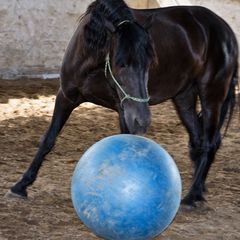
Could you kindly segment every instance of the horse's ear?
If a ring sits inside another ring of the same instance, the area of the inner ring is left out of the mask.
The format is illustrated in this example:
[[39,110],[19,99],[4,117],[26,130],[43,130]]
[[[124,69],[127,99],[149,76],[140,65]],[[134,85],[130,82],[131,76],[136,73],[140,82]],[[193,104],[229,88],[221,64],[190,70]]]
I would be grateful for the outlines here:
[[154,17],[153,13],[152,15],[148,16],[144,23],[143,24],[143,28],[147,30],[148,31],[152,26],[152,24]]
[[107,30],[111,33],[114,33],[116,30],[115,26],[109,21],[107,20],[105,20],[105,26]]

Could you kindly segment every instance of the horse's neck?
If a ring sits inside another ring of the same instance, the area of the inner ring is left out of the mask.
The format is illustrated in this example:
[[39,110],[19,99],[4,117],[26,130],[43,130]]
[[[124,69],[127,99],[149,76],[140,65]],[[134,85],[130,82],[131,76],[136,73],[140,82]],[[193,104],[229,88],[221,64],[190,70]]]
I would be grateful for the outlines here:
[[78,71],[81,75],[89,72],[93,69],[99,68],[99,65],[104,65],[105,57],[106,54],[103,53],[99,54],[88,48],[87,44],[85,43],[84,34],[84,26],[85,22],[81,22],[81,23],[76,30],[67,48],[63,61],[63,70],[66,70],[67,72],[72,71]]

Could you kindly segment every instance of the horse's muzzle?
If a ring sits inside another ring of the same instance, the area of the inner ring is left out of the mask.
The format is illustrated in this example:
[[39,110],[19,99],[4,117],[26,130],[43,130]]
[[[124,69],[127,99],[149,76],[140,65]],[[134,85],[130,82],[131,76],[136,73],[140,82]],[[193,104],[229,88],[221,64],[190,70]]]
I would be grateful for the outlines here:
[[146,105],[138,108],[125,109],[124,114],[125,122],[129,131],[130,134],[134,134],[141,135],[146,133],[151,122],[151,114],[149,109],[148,104],[140,103],[137,104],[140,105]]

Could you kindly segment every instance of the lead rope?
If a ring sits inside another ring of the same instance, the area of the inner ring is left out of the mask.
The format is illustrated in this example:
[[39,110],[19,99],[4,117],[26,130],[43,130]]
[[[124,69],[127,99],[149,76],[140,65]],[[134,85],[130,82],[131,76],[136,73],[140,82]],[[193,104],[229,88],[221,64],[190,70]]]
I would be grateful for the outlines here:
[[[133,100],[134,101],[143,103],[148,102],[149,102],[150,98],[149,96],[146,98],[138,98],[131,96],[124,91],[124,90],[118,82],[114,76],[111,69],[110,59],[109,52],[106,57],[105,68],[105,76],[107,79],[107,72],[109,71],[111,77],[119,89],[120,89],[124,96],[121,100],[121,105],[122,107],[122,103],[127,99]],[[147,95],[148,94],[148,90],[146,86]]]

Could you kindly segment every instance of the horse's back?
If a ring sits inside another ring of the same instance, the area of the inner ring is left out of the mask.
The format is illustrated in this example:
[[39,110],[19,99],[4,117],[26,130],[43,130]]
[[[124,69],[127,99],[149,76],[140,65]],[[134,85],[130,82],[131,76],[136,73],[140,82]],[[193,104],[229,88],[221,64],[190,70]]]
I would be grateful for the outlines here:
[[150,15],[153,15],[152,27],[150,32],[152,35],[155,42],[156,46],[158,46],[158,42],[163,42],[167,45],[171,45],[174,41],[176,47],[181,41],[182,38],[186,40],[186,36],[192,46],[197,48],[201,45],[205,44],[205,48],[212,47],[212,45],[217,46],[222,46],[223,43],[226,43],[228,48],[235,52],[235,56],[238,52],[238,46],[236,37],[233,31],[227,22],[210,10],[204,7],[198,6],[178,6],[174,7],[170,7],[154,9],[133,10],[136,17],[143,24]]
[[191,86],[196,79],[201,79],[207,70],[207,65],[213,72],[215,68],[216,73],[211,74],[217,74],[218,69],[226,68],[228,72],[233,72],[238,58],[238,49],[236,37],[232,30],[225,21],[210,10],[206,8],[197,6],[178,6],[173,7],[145,10],[133,10],[134,15],[140,23],[144,23],[152,14],[152,25],[149,31],[155,44],[156,51],[158,58],[158,66],[154,67],[150,72],[150,82],[149,87],[153,95],[153,104],[160,102],[164,100],[175,96],[190,84]]
[[[208,50],[207,48],[212,48],[216,47],[225,48],[224,50],[225,52],[227,47],[229,51],[236,58],[238,54],[238,45],[236,37],[233,31],[226,21],[207,8],[200,6],[178,6],[174,7],[159,8],[157,9],[134,10],[135,16],[143,23],[150,15],[154,15],[153,16],[152,28],[151,33],[153,36],[156,46],[158,45],[158,42],[164,42],[168,45],[174,42],[177,47],[177,43],[181,42],[181,38],[187,37],[191,44],[194,49],[195,45],[197,49],[198,48],[203,45]],[[173,39],[169,39],[170,36]],[[226,46],[222,45],[226,44]]]

